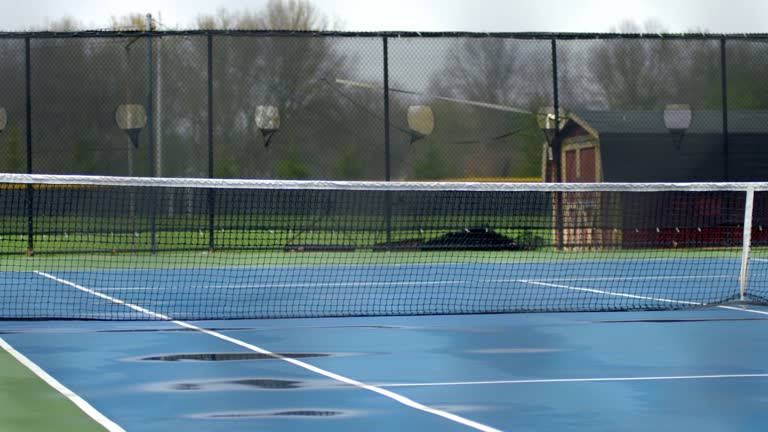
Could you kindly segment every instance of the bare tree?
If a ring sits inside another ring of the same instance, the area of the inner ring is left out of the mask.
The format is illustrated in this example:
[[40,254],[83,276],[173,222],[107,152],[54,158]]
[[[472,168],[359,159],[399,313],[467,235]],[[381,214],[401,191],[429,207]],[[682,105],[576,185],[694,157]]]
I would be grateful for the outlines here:
[[[685,40],[658,38],[654,39],[619,39],[602,39],[593,43],[588,54],[588,78],[594,82],[601,93],[607,108],[615,110],[661,110],[668,103],[689,103],[696,109],[712,105],[712,92],[718,92],[719,64],[719,46],[716,40]],[[628,20],[611,30],[620,33],[663,34],[667,29],[657,21],[649,21],[642,25]]]
[[307,0],[270,0],[263,10],[257,11],[246,10],[234,12],[222,8],[214,15],[203,15],[197,18],[198,27],[202,29],[227,29],[250,30],[285,30],[312,31],[327,30],[332,27],[329,21],[314,4]]
[[[364,123],[373,121],[370,117],[360,122],[360,110],[350,99],[357,99],[341,93],[336,78],[352,76],[359,67],[357,55],[370,45],[369,41],[304,35],[294,36],[263,36],[249,38],[217,38],[214,47],[214,88],[217,124],[220,134],[216,141],[224,144],[217,149],[218,165],[232,167],[229,172],[240,176],[253,177],[284,176],[289,173],[315,177],[334,177],[333,171],[351,172],[352,158],[348,150],[354,141],[363,156],[365,142],[376,139],[362,131]],[[215,16],[203,16],[198,19],[199,26],[207,28],[272,30],[323,30],[329,27],[328,21],[313,4],[305,0],[271,0],[263,10],[234,12],[222,10]],[[274,106],[280,112],[280,129],[268,147],[253,145],[261,140],[253,125],[254,109],[260,105]],[[364,167],[374,165],[361,162]],[[251,158],[241,156],[251,154]]]
[[454,177],[530,177],[539,175],[541,160],[541,145],[543,138],[537,126],[534,113],[550,99],[551,87],[549,52],[546,42],[496,38],[468,38],[452,41],[443,67],[434,74],[430,82],[428,93],[453,100],[442,99],[431,103],[435,111],[435,134],[427,138],[423,154],[414,155],[416,167],[429,165],[419,163],[420,159],[433,158],[438,148]]

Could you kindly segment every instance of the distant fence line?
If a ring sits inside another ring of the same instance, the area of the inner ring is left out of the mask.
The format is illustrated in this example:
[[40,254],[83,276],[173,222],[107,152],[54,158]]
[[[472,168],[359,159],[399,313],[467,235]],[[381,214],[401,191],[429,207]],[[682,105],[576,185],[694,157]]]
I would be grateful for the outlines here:
[[[609,161],[633,156],[607,147],[611,138],[616,146],[656,148],[673,133],[686,134],[688,146],[678,144],[682,159],[693,160],[705,150],[693,143],[711,143],[709,152],[724,163],[691,168],[695,180],[766,180],[754,177],[768,167],[768,145],[762,145],[768,129],[763,117],[768,111],[768,35],[508,33],[384,33],[257,31],[169,31],[155,32],[0,33],[0,172],[149,176],[380,180],[475,179],[520,179],[565,180],[561,148],[565,139],[577,146],[579,126],[604,142],[602,170]],[[663,122],[669,106],[689,106],[692,118],[682,133]],[[648,173],[662,169],[663,160],[647,167]],[[590,124],[568,124],[572,118],[588,119]]]

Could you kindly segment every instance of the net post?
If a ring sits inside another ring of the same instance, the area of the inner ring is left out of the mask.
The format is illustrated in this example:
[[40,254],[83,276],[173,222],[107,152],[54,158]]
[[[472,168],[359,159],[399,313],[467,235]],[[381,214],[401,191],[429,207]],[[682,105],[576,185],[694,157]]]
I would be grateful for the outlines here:
[[[208,119],[208,178],[214,178],[214,151],[213,147],[214,143],[213,128],[213,63],[212,59],[213,49],[213,35],[209,33],[207,37],[207,83],[208,111],[207,115]],[[215,189],[208,189],[208,228],[209,240],[208,245],[209,253],[213,253],[215,248],[215,234],[214,227],[215,223],[214,219]]]
[[748,186],[746,193],[746,198],[744,218],[743,229],[743,239],[741,265],[739,278],[740,286],[740,299],[743,303],[745,301],[747,285],[748,269],[749,260],[751,245],[751,238],[754,198],[754,186]]
[[[29,37],[25,37],[25,93],[26,105],[25,109],[26,113],[26,170],[27,174],[33,174],[32,147],[32,110],[31,87],[31,42]],[[34,207],[33,203],[34,195],[33,184],[26,184],[26,191],[27,219],[27,245],[26,256],[32,256],[34,252]]]

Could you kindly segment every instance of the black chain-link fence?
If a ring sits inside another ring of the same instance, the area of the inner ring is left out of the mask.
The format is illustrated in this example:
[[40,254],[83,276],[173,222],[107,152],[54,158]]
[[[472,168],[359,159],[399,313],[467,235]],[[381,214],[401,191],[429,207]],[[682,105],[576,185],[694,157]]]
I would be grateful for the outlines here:
[[0,33],[0,172],[151,176],[379,180],[467,179],[597,181],[767,180],[768,169],[768,36],[672,35],[477,34],[235,32],[198,31],[138,33]]

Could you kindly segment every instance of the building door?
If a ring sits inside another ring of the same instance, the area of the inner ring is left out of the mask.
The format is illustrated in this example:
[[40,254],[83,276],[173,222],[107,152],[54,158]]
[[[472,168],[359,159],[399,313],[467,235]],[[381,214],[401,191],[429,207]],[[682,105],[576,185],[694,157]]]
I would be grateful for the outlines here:
[[[563,211],[562,215],[563,225],[562,237],[565,250],[587,250],[598,249],[602,247],[603,231],[600,227],[600,209],[601,197],[599,192],[570,192],[563,195]],[[598,181],[597,168],[597,153],[595,147],[583,147],[564,151],[564,158],[565,182],[571,183],[582,182],[588,182],[593,183]]]
[[565,152],[565,182],[570,183],[578,181],[578,150],[570,150]]
[[580,154],[578,158],[578,172],[579,170],[578,178],[580,182],[597,182],[596,157],[596,152],[594,147],[580,149]]

